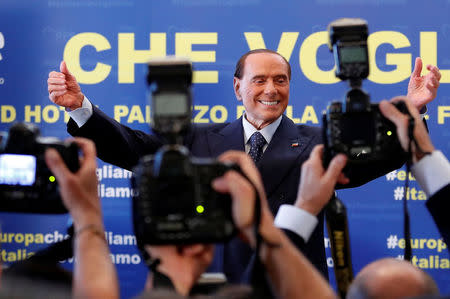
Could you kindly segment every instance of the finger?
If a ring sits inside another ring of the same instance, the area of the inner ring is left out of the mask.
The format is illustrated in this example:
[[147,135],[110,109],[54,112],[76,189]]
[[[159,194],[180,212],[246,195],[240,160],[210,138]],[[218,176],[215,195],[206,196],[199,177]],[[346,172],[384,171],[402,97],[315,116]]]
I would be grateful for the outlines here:
[[48,148],[45,152],[45,160],[49,168],[55,176],[57,180],[60,184],[63,184],[65,178],[67,178],[70,174],[70,172],[59,154],[56,150],[52,148]]
[[223,193],[230,193],[233,199],[244,198],[253,198],[254,194],[253,189],[249,182],[241,175],[235,171],[229,171],[223,176],[214,180],[212,183],[213,188],[217,191]]
[[228,151],[220,155],[218,159],[221,161],[229,161],[238,164],[243,173],[247,176],[256,187],[260,196],[265,197],[264,186],[263,188],[262,181],[259,171],[257,169],[253,161],[248,155],[240,151]]
[[407,96],[395,96],[397,97],[393,97],[390,101],[391,103],[395,103],[401,101],[403,101],[405,104],[410,114],[414,117],[420,116],[418,110],[408,98]]
[[392,98],[391,98],[389,102],[394,103],[401,101],[404,101],[405,103],[409,102],[407,100],[407,96],[402,95],[400,96],[396,96]]
[[50,93],[50,98],[54,103],[54,100],[55,98],[63,95],[66,94],[67,90],[63,90],[65,91],[54,91]]
[[188,255],[192,256],[200,254],[206,250],[206,245],[204,244],[194,244],[190,245],[183,245],[181,248],[183,255]]
[[316,145],[311,152],[310,157],[310,158],[315,159],[319,159],[321,160],[323,153],[324,145],[322,144],[318,144],[320,145]]
[[324,177],[325,181],[329,181],[335,184],[337,180],[339,175],[342,171],[345,166],[347,161],[347,157],[343,154],[337,154],[331,161],[325,173]]
[[65,61],[63,61],[65,60],[61,61],[60,65],[60,69],[61,73],[62,73],[66,75],[71,75],[71,74],[68,69]]
[[436,77],[432,77],[430,80],[430,83],[431,81],[433,87],[436,88],[438,88],[440,84],[438,79]]
[[246,154],[240,151],[235,151],[231,150],[233,151],[228,151],[219,156],[219,161],[225,162],[227,161],[232,162],[238,164],[241,169],[247,176],[251,177],[255,176],[255,173],[257,173],[256,167],[250,157]]
[[389,102],[385,100],[384,100],[379,103],[379,108],[381,112],[385,117],[391,121],[398,127],[404,126],[403,125],[405,121],[406,117],[406,116],[397,109],[394,105]]
[[64,85],[55,85],[53,84],[48,86],[48,92],[50,93],[54,91],[63,91],[67,90],[66,86]]
[[65,75],[59,72],[53,71],[49,73],[49,78],[63,78],[64,80],[65,76]]
[[438,79],[436,80],[440,80],[442,75],[441,74],[441,73],[438,67],[431,65],[427,65],[427,69]]
[[95,145],[91,140],[84,138],[76,137],[78,138],[74,138],[68,139],[68,141],[72,141],[77,144],[81,151],[83,155],[82,165],[86,165],[96,167],[96,150]]
[[69,71],[65,61],[62,61],[60,65],[60,69],[63,74],[64,74],[67,81],[68,86],[72,86],[77,84],[75,77]]
[[422,61],[420,57],[417,57],[416,56],[414,69],[411,75],[411,77],[419,77],[421,76],[422,66]]
[[64,85],[66,84],[66,80],[64,78],[58,77],[49,77],[47,81],[48,84],[59,85]]
[[338,175],[337,182],[337,183],[342,184],[344,185],[349,183],[350,181],[350,179],[346,177],[344,173],[342,172]]
[[145,245],[145,249],[150,255],[154,259],[163,257],[165,255],[169,254],[173,255],[176,254],[176,246],[170,245],[157,245],[155,246]]

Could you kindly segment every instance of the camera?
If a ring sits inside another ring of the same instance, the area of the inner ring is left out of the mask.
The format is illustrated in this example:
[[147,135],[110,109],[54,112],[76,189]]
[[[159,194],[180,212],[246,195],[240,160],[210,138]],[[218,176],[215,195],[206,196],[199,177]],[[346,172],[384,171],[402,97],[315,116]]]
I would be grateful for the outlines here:
[[[362,82],[369,74],[369,65],[367,41],[368,35],[367,21],[361,19],[343,18],[332,22],[328,25],[329,41],[329,47],[334,56],[336,67],[336,76],[342,80],[348,80],[351,89],[347,92],[344,102],[334,101],[329,105],[323,115],[323,125],[322,130],[324,145],[324,163],[326,167],[332,158],[339,153],[345,154],[348,158],[347,165],[375,163],[389,160],[391,152],[403,152],[396,133],[396,126],[382,115],[376,103],[371,103],[369,94],[361,89]],[[402,113],[409,113],[404,102],[398,102],[394,104]]]
[[191,125],[191,97],[192,66],[189,60],[168,57],[162,60],[151,61],[148,65],[148,72],[147,81],[151,90],[152,122],[152,130],[168,141],[153,155],[148,155],[141,158],[138,164],[133,170],[133,176],[131,182],[133,189],[133,217],[135,234],[139,244],[168,244],[211,243],[226,241],[236,234],[236,229],[232,217],[232,206],[231,197],[227,194],[218,193],[212,189],[211,182],[229,170],[239,171],[239,167],[234,164],[223,163],[211,158],[202,158],[192,157],[188,149],[182,145],[183,138]]
[[47,148],[53,148],[58,151],[67,166],[71,171],[75,171],[79,169],[78,153],[78,146],[74,143],[61,141],[54,137],[42,137],[37,127],[29,123],[17,123],[11,126],[8,133],[2,132],[0,156],[0,210],[11,212],[55,214],[68,213],[60,198],[58,183],[46,164],[44,155]]

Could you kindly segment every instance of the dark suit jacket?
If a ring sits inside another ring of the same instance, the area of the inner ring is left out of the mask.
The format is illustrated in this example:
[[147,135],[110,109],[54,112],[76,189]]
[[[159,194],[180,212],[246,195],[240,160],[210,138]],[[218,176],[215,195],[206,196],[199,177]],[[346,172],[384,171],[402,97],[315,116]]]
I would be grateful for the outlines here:
[[[284,116],[273,137],[257,166],[261,174],[270,208],[275,215],[281,204],[293,204],[296,198],[297,190],[300,177],[300,167],[304,161],[308,159],[311,151],[315,145],[322,143],[321,128],[295,124],[288,118]],[[98,157],[104,161],[126,169],[130,169],[137,164],[141,156],[154,153],[164,143],[157,136],[134,130],[120,124],[106,115],[97,108],[93,106],[93,115],[80,129],[71,118],[68,124],[68,131],[71,135],[85,137],[94,141],[97,148]],[[238,119],[230,123],[206,125],[194,125],[185,138],[185,144],[194,156],[203,157],[216,157],[228,150],[239,150],[244,151],[244,141],[242,120]],[[232,283],[239,282],[241,277],[248,265],[252,253],[249,247],[236,237],[223,247],[216,248],[216,256],[210,270],[215,271],[223,271]],[[306,245],[297,238],[290,238],[303,252],[325,277],[329,277],[324,245],[323,226],[324,218],[322,212],[319,216],[319,223]],[[359,185],[402,165],[404,161],[398,161],[388,167],[373,166],[360,169],[352,169],[351,180],[351,186]]]
[[450,211],[450,183],[437,192],[427,200],[426,205],[434,220],[444,240],[447,245],[448,250],[450,251],[450,219],[449,215]]

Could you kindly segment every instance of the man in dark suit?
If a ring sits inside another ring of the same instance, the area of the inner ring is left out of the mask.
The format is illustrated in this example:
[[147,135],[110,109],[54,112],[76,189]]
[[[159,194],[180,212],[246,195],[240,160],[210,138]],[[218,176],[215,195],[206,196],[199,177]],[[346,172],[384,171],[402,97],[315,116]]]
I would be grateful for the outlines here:
[[[292,205],[295,202],[300,174],[300,166],[308,157],[313,147],[322,142],[320,128],[301,125],[297,126],[283,114],[288,104],[291,73],[290,65],[286,59],[274,51],[263,49],[251,51],[242,56],[237,63],[234,80],[234,90],[238,101],[242,101],[246,111],[243,117],[228,124],[217,124],[206,126],[194,125],[184,142],[194,156],[207,157],[215,157],[228,150],[239,150],[248,152],[254,158],[262,177],[271,211],[277,215],[276,224],[281,228],[292,232],[288,233],[314,265],[327,277],[328,273],[323,238],[323,216],[303,208],[301,201],[297,207],[286,206],[278,211],[282,204]],[[68,130],[71,135],[90,138],[96,143],[99,159],[130,170],[142,155],[153,153],[162,145],[161,140],[155,136],[131,129],[118,123],[104,114],[87,100],[63,61],[60,68],[61,72],[51,72],[47,83],[51,101],[72,110]],[[218,247],[212,270],[223,270],[231,282],[240,281],[242,274],[247,267],[251,254],[251,249],[237,238],[224,247]],[[435,97],[439,85],[440,73],[436,67],[428,66],[430,73],[421,77],[422,61],[418,59],[408,87],[410,99],[419,110]],[[350,180],[352,186],[360,185],[402,165],[397,163],[362,172],[355,171]],[[248,143],[254,140],[262,141],[262,149],[256,149]],[[349,183],[348,179],[342,176],[338,179],[341,184]]]

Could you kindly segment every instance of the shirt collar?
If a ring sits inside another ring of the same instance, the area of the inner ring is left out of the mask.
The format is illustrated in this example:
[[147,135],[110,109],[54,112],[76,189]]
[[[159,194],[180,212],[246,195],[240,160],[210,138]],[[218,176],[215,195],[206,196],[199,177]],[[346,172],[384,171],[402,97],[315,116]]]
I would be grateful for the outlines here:
[[258,130],[250,123],[249,123],[244,114],[242,117],[242,121],[244,132],[244,144],[247,144],[248,141],[251,136],[254,132],[259,131],[263,136],[268,144],[269,144],[276,130],[280,124],[282,119],[282,115],[273,122],[260,130]]

